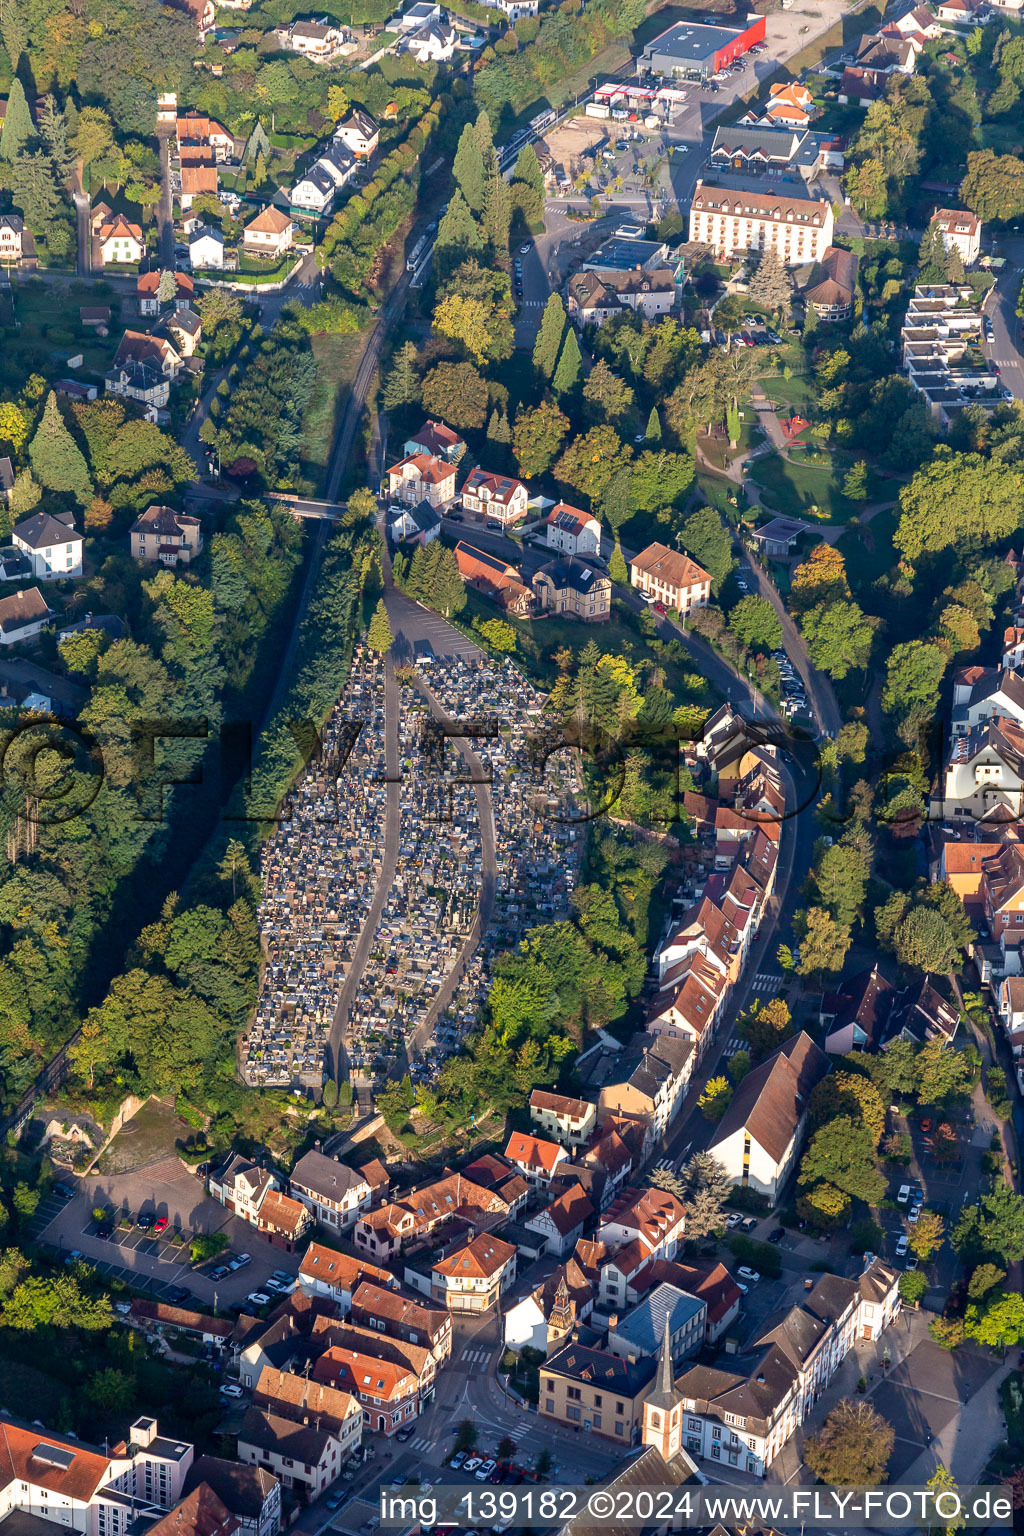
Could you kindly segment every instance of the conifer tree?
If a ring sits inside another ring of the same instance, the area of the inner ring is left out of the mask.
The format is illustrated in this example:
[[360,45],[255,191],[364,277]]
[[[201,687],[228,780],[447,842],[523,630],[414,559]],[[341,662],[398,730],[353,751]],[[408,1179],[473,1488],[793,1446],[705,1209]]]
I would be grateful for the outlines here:
[[60,415],[55,394],[52,390],[48,395],[40,423],[29,449],[29,455],[36,479],[47,489],[72,493],[83,506],[91,500],[92,488],[87,463]]
[[499,408],[495,406],[489,421],[486,434],[489,441],[501,444],[510,444],[512,440],[511,430],[505,412]]
[[659,414],[656,406],[652,406],[645,432],[645,444],[652,447],[662,444],[662,429]]
[[383,598],[380,598],[368,627],[367,642],[371,649],[380,654],[384,653],[389,650],[393,642],[393,638]]
[[544,311],[533,352],[533,364],[547,381],[552,379],[561,350],[566,326],[566,314],[561,296],[556,292],[550,295]]
[[452,168],[454,179],[468,206],[476,214],[482,213],[485,204],[486,186],[484,162],[479,139],[472,124],[467,123],[462,132]]
[[262,151],[257,153],[253,172],[252,183],[255,189],[264,185],[268,176],[266,161]]
[[569,326],[567,330],[556,370],[552,381],[554,393],[560,397],[570,393],[576,389],[579,384],[582,373],[582,360],[574,327]]
[[439,282],[443,282],[457,266],[470,255],[483,252],[485,242],[480,226],[474,217],[461,189],[457,188],[450,202],[448,210],[440,221],[435,247],[434,260],[435,272]]
[[158,284],[157,295],[158,302],[163,305],[172,302],[176,296],[177,288],[174,271],[165,268],[161,273]]
[[629,576],[619,540],[616,535],[615,546],[609,561],[608,571],[612,581],[624,585],[629,585]]
[[513,174],[513,181],[523,182],[534,189],[540,198],[544,198],[545,186],[544,179],[533,143],[528,143],[520,152],[517,158]]
[[0,159],[11,161],[16,159],[35,132],[23,85],[16,76],[10,86],[6,112],[0,132]]
[[383,402],[386,410],[392,410],[411,404],[418,404],[420,397],[420,381],[416,366],[418,352],[414,342],[408,341],[396,352],[391,368],[385,378],[383,388]]

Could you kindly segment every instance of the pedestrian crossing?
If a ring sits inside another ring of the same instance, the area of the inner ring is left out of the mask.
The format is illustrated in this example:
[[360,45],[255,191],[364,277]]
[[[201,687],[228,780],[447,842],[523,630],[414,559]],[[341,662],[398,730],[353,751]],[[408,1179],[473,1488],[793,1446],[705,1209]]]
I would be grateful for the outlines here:
[[410,1450],[423,1453],[433,1450],[436,1444],[435,1440],[427,1436],[420,1436],[413,1439],[410,1443]]
[[481,1372],[486,1371],[490,1363],[492,1351],[488,1349],[467,1347],[461,1353],[460,1362],[467,1371],[477,1370]]
[[784,979],[782,975],[767,973],[758,973],[754,975],[753,986],[755,995],[762,998],[766,996],[773,996],[777,994],[783,985]]

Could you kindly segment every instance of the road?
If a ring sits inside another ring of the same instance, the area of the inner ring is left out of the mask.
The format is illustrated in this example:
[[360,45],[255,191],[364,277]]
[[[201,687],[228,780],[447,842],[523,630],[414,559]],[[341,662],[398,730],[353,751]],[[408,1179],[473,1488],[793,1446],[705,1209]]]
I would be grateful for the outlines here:
[[1007,266],[998,277],[995,287],[984,307],[984,312],[992,322],[993,341],[984,345],[984,352],[999,365],[1001,383],[1019,400],[1024,400],[1024,362],[1020,352],[1021,321],[1015,314],[1021,282],[1021,266],[1024,261],[1024,240],[1007,239],[1000,244],[1007,258]]
[[157,211],[158,225],[158,255],[161,268],[165,270],[174,268],[174,246],[173,201],[171,181],[170,133],[164,132],[159,135],[159,145],[161,180],[161,192]]

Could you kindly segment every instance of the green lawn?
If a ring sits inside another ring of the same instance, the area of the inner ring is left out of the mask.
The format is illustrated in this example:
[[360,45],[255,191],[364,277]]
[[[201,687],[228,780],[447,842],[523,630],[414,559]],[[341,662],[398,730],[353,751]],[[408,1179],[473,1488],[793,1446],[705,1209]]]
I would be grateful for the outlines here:
[[766,397],[774,403],[803,408],[810,404],[814,397],[814,381],[808,376],[794,374],[789,380],[780,375],[770,376],[761,380],[761,388]]
[[105,1175],[118,1175],[135,1171],[174,1154],[177,1140],[189,1133],[188,1123],[174,1112],[173,1107],[151,1098],[121,1129],[100,1155],[97,1164],[98,1171]]
[[[66,355],[80,353],[84,359],[82,372],[102,374],[109,365],[117,343],[112,338],[118,327],[119,299],[112,294],[100,295],[86,285],[75,282],[70,276],[67,284],[14,279],[11,292],[17,326],[9,329],[3,344],[6,371],[15,379],[20,368],[45,374],[50,379],[68,374]],[[80,306],[108,302],[112,308],[111,337],[105,339],[97,337],[95,330],[82,326],[79,317]]]
[[850,461],[844,458],[827,466],[800,463],[774,456],[758,460],[750,468],[750,476],[765,493],[765,504],[781,514],[808,516],[811,505],[816,505],[824,515],[823,521],[844,522],[858,512],[858,505],[842,495],[840,486]]
[[361,333],[313,336],[312,345],[317,364],[317,379],[304,416],[301,461],[304,474],[315,484],[318,494],[322,489],[336,425],[359,361],[364,339]]
[[878,514],[867,525],[847,530],[836,545],[845,558],[850,585],[855,597],[865,591],[871,584],[892,567],[898,557],[891,541],[900,516],[898,506]]

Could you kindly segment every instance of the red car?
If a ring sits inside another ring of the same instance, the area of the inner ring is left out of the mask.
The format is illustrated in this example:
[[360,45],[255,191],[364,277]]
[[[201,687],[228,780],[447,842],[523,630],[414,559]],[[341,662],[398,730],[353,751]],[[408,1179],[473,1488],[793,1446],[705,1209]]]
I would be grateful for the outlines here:
[[158,1217],[154,1223],[153,1229],[154,1233],[162,1233],[168,1226],[168,1217]]
[[662,603],[656,601],[653,605],[654,611],[662,615],[667,614],[667,607]]

